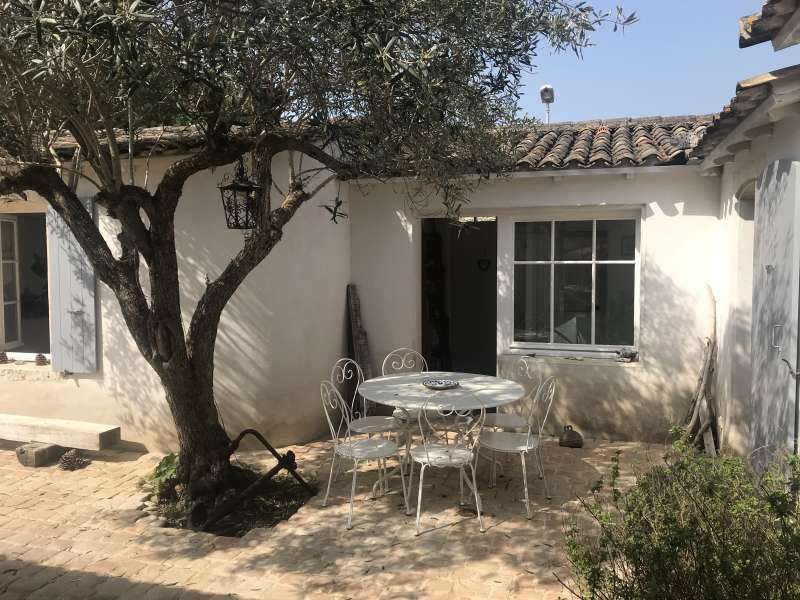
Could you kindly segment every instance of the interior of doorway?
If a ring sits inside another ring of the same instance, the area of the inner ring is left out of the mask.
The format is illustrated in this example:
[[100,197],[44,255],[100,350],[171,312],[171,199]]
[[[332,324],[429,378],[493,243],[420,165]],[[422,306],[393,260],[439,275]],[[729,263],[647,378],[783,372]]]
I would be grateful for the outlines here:
[[431,370],[447,370],[496,375],[497,226],[495,217],[480,217],[462,220],[459,227],[447,219],[423,219],[422,224],[422,311],[422,350]]

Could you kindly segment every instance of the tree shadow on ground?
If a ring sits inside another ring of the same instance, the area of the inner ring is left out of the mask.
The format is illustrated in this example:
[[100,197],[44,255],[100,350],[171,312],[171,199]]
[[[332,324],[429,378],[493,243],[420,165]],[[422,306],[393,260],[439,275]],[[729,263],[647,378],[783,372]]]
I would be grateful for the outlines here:
[[33,562],[0,554],[0,598],[31,598],[44,599],[97,597],[104,598],[158,598],[162,600],[178,599],[187,600],[218,599],[224,597],[221,593],[202,592],[167,582],[160,583],[135,580],[128,576],[99,573],[67,566],[48,566]]
[[[488,462],[481,460],[477,471],[487,531],[480,534],[471,499],[468,507],[459,509],[457,470],[428,470],[423,490],[422,535],[415,536],[414,516],[406,516],[398,479],[392,479],[390,494],[370,500],[369,491],[377,477],[374,465],[360,469],[352,530],[345,529],[351,478],[347,472],[334,481],[328,506],[322,507],[323,490],[289,520],[271,529],[255,529],[242,538],[219,538],[202,533],[151,528],[141,533],[132,552],[164,559],[198,561],[233,555],[229,572],[243,577],[267,578],[299,586],[306,593],[356,595],[392,588],[392,597],[414,597],[441,588],[459,597],[475,590],[469,587],[477,578],[481,587],[497,587],[516,593],[558,585],[553,572],[566,573],[563,552],[563,527],[577,507],[575,497],[588,494],[592,485],[606,472],[617,449],[623,450],[623,484],[632,482],[634,472],[648,467],[660,454],[661,448],[625,455],[635,445],[622,443],[589,444],[582,450],[559,448],[554,439],[545,443],[545,469],[553,499],[548,502],[533,459],[528,464],[533,519],[525,519],[519,459],[508,461],[495,489],[488,489]],[[317,443],[296,449],[301,467],[308,474],[321,473],[320,485],[326,484],[331,450],[327,444]],[[248,463],[255,459],[267,466],[274,461],[261,455],[248,455]],[[416,475],[410,508],[415,509],[418,479]]]

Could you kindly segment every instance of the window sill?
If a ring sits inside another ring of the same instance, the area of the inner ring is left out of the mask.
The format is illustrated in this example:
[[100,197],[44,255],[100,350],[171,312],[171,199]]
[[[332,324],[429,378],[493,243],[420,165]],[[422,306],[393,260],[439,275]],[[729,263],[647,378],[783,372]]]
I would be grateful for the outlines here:
[[[552,353],[535,352],[531,350],[519,350],[511,349],[499,356],[501,360],[507,360],[523,357],[531,361],[560,366],[591,367],[641,368],[642,364],[641,359],[631,362],[622,361],[608,356],[589,353],[576,353],[572,354],[562,353],[558,354]],[[536,356],[529,356],[532,352]]]

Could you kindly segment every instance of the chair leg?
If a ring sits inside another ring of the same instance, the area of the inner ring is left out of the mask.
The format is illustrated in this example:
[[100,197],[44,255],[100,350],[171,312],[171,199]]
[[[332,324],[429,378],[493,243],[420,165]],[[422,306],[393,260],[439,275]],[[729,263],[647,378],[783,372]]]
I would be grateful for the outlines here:
[[464,468],[463,466],[459,468],[459,474],[460,492],[460,496],[459,505],[462,506],[465,504],[464,499],[464,481],[465,475]]
[[489,487],[493,489],[496,485],[496,472],[497,464],[496,455],[496,451],[492,451],[491,458],[491,463],[490,478]]
[[419,535],[421,533],[420,528],[420,523],[421,507],[423,488],[423,482],[425,469],[427,465],[424,463],[421,464],[418,487],[418,499],[416,519],[416,535]]
[[526,517],[529,521],[532,517],[530,509],[529,495],[527,474],[526,463],[526,455],[523,451],[520,455],[522,467],[522,472],[524,488],[524,498],[526,513]]
[[[413,492],[413,485],[414,463],[415,461],[411,458],[409,467],[410,469],[409,476],[408,491],[410,497]],[[410,516],[410,510],[405,513]]]
[[358,466],[358,460],[354,460],[353,469],[353,473],[351,489],[350,502],[349,511],[346,528],[349,530],[352,529],[352,520],[353,512],[354,496],[356,485]]
[[537,447],[536,451],[535,451],[539,465],[540,471],[542,474],[542,478],[545,486],[546,498],[549,500],[553,499],[550,495],[546,477],[544,471],[543,461],[540,447]]
[[322,505],[324,507],[326,507],[330,491],[332,481],[334,477],[334,470],[336,458],[336,452],[334,451],[332,458],[330,474],[327,486],[326,493]]
[[405,514],[409,516],[410,512],[408,494],[409,491],[406,486],[403,459],[399,452],[397,456],[399,462],[400,474],[401,481],[404,500],[405,506]]
[[539,476],[538,476],[540,480],[544,479],[544,473],[542,463],[540,459],[540,455],[539,450],[537,447],[535,450],[537,468],[539,472]]
[[478,490],[476,476],[474,467],[470,463],[470,467],[472,472],[472,485],[475,497],[477,514],[478,516],[480,530],[482,533],[485,532],[484,522],[482,516],[482,508],[480,496]]

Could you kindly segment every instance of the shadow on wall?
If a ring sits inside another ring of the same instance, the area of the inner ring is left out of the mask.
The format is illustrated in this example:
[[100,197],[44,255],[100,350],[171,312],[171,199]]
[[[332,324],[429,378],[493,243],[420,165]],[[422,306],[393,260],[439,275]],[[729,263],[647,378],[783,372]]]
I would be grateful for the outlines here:
[[726,353],[728,377],[717,379],[715,395],[719,404],[721,434],[723,442],[723,449],[739,454],[745,454],[749,451],[752,372],[752,362],[750,338],[752,321],[751,311],[733,307],[729,312],[727,323],[724,331],[719,332],[719,351]]
[[[794,222],[796,217],[795,200],[797,193],[798,163],[790,160],[780,160],[769,165],[760,178],[758,200],[756,211],[757,224],[756,235],[757,261],[754,268],[754,289],[756,293],[753,308],[753,381],[751,407],[752,449],[754,466],[759,470],[787,443],[792,432],[794,404],[794,384],[784,358],[793,366],[797,331],[796,279],[797,259],[795,255],[795,243]],[[775,326],[785,325],[777,343],[783,350],[774,349],[772,336]]]
[[[682,422],[687,411],[701,365],[706,337],[712,330],[710,294],[702,289],[693,294],[680,287],[650,259],[642,270],[642,299],[640,323],[640,363],[593,363],[592,358],[581,361],[529,359],[541,370],[542,377],[554,376],[559,384],[547,430],[558,434],[568,423],[585,434],[611,439],[637,440],[661,443],[667,441],[669,427]],[[504,357],[501,362],[501,374],[513,378],[514,358]],[[707,303],[709,320],[705,323],[697,313],[698,303]]]
[[[215,358],[215,395],[223,423],[230,436],[250,427],[260,430],[275,446],[303,442],[317,438],[325,430],[319,398],[319,380],[328,377],[334,360],[345,353],[345,298],[350,264],[337,263],[338,247],[349,248],[342,230],[345,225],[329,223],[325,212],[312,204],[303,207],[287,226],[284,237],[267,258],[248,277],[225,308],[219,327]],[[139,354],[118,311],[115,298],[108,292],[102,296],[106,327],[104,357],[106,387],[118,402],[121,424],[140,432],[160,448],[175,448],[174,425],[158,378]],[[222,208],[199,190],[189,190],[175,220],[184,326],[187,330],[196,304],[205,289],[207,279],[215,279],[243,244],[241,232],[226,229]],[[247,439],[242,448],[262,448]],[[203,180],[192,184],[202,188]]]

